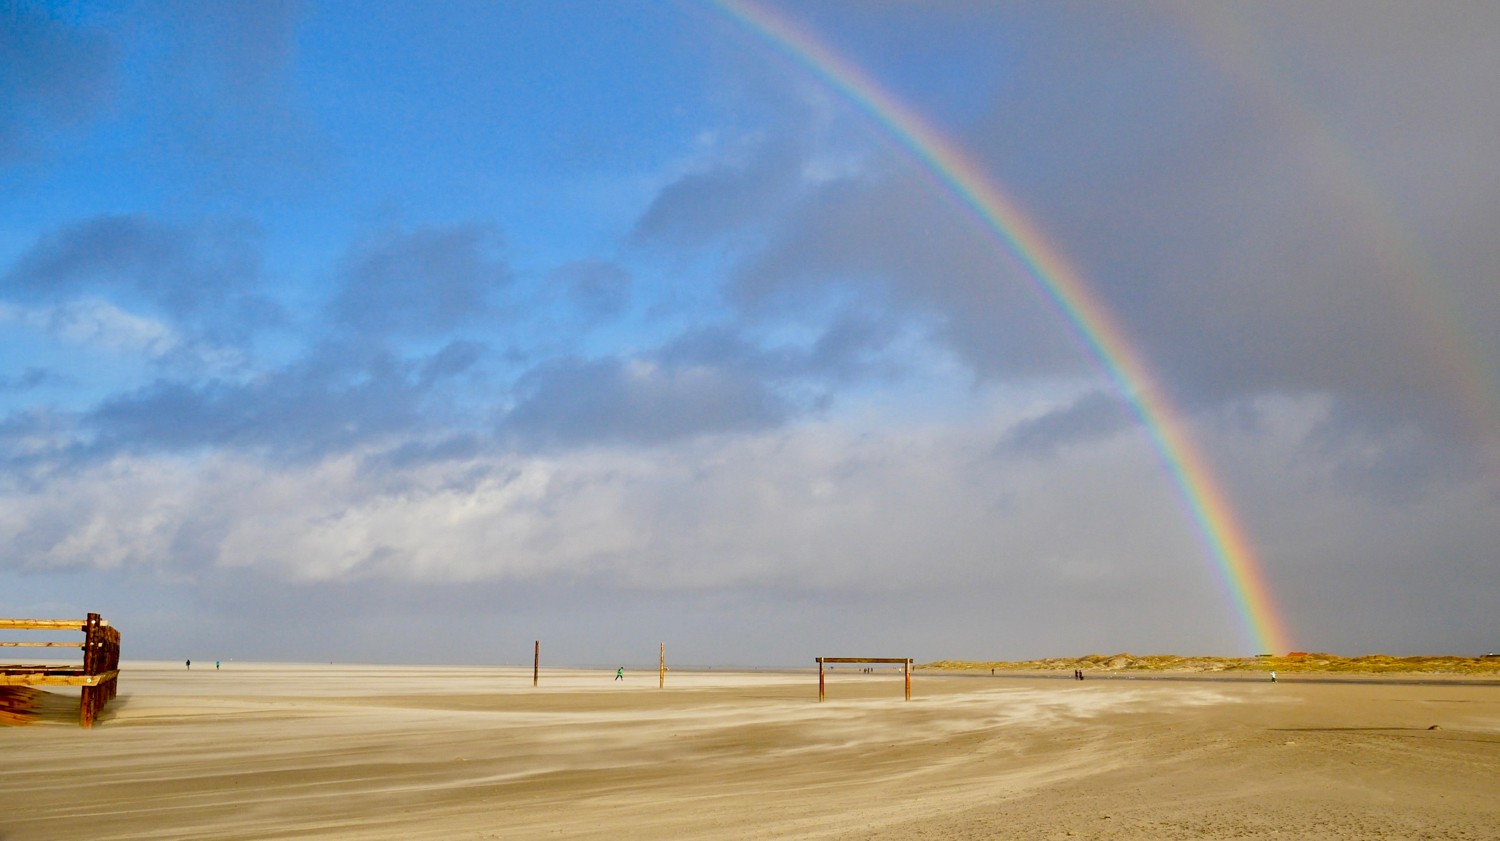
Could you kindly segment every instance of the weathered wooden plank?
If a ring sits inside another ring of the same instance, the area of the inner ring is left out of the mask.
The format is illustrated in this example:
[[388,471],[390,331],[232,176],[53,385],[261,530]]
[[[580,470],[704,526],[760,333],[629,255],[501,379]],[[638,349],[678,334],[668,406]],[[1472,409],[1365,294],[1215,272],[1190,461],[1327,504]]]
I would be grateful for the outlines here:
[[11,673],[0,674],[0,686],[29,686],[48,685],[71,686],[95,686],[118,676],[118,669],[98,675],[83,674],[78,670],[56,670],[51,672]]
[[82,631],[87,623],[86,619],[73,620],[69,619],[43,620],[39,619],[14,619],[0,618],[0,630],[73,630]]
[[86,673],[79,667],[55,664],[29,665],[24,664],[8,665],[0,666],[0,675],[51,674],[74,674],[81,675]]
[[17,641],[0,641],[0,647],[58,647],[83,648],[86,643],[70,642],[65,642]]
[[837,657],[820,657],[815,659],[820,663],[876,663],[905,664],[913,662],[913,658],[859,658]]

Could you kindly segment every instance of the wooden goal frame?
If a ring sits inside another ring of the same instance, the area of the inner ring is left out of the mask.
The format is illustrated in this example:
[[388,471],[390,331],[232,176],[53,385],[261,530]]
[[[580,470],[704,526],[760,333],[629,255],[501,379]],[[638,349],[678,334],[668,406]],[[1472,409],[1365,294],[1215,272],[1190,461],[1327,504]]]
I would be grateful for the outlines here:
[[913,658],[879,658],[845,657],[816,657],[819,668],[819,701],[824,702],[826,693],[825,664],[843,663],[886,664],[902,664],[903,668],[905,691],[905,700],[909,701],[911,697],[911,671],[913,662]]

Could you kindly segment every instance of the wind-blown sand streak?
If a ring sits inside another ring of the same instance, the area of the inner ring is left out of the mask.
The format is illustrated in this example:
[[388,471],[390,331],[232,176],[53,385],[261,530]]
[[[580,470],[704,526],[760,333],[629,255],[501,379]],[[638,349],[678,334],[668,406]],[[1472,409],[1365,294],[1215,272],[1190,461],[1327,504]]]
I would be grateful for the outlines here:
[[533,690],[528,669],[245,666],[187,673],[181,666],[127,664],[117,701],[93,732],[77,729],[61,699],[38,726],[0,728],[0,840],[135,839],[830,838],[1493,838],[1500,823],[1500,688],[1459,684],[1427,686],[1070,681],[917,676],[912,702],[902,701],[899,674],[833,673],[827,703],[816,703],[816,674],[673,672],[664,691],[645,673],[547,672]]

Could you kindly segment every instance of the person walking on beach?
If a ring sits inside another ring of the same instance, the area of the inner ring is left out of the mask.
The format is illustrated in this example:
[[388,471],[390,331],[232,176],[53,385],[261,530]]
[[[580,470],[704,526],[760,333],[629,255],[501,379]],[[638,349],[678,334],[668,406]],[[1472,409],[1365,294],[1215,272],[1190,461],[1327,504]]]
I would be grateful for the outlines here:
[[1277,683],[1277,675],[1275,671],[1271,671],[1270,674],[1270,679],[1272,683]]
[[614,680],[623,680],[623,665],[617,669],[616,675]]
[[189,671],[191,667],[191,660],[189,659],[187,660],[186,661],[186,667]]

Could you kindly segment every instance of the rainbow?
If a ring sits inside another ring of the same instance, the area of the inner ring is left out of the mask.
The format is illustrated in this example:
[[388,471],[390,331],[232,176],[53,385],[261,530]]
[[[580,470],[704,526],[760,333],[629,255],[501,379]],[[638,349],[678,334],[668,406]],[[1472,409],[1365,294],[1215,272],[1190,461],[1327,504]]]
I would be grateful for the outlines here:
[[730,18],[834,89],[881,125],[884,130],[929,171],[993,233],[1082,340],[1146,430],[1181,495],[1241,618],[1248,642],[1257,646],[1257,652],[1286,652],[1290,639],[1248,538],[1207,461],[1191,439],[1186,424],[1140,354],[1079,273],[1012,200],[997,187],[978,164],[862,70],[782,14],[745,0],[717,0],[719,8]]

